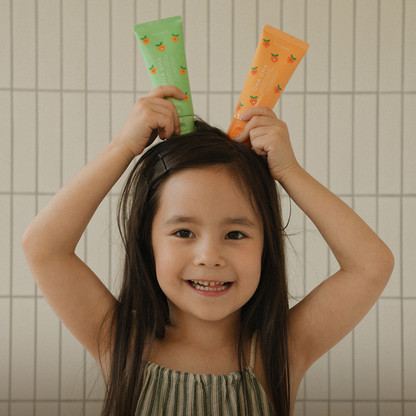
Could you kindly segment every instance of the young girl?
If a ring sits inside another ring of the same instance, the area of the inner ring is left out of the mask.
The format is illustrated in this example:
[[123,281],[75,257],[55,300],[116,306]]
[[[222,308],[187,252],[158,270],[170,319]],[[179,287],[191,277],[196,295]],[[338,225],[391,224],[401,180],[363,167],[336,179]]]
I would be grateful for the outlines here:
[[[299,385],[307,369],[354,328],[380,296],[392,272],[393,258],[389,249],[351,209],[303,170],[294,156],[286,125],[267,107],[253,107],[245,112],[246,128],[234,142],[221,131],[196,119],[197,132],[179,137],[171,137],[181,131],[175,106],[163,97],[185,98],[184,94],[172,85],[157,88],[138,101],[117,137],[91,162],[60,190],[29,226],[23,238],[23,247],[34,277],[44,296],[60,319],[101,366],[107,389],[102,415],[292,415]],[[284,233],[275,181],[279,182],[295,202],[315,224],[339,262],[340,270],[321,284],[289,311],[284,254]],[[131,162],[137,155],[142,155],[129,177],[122,195],[118,217],[125,249],[124,275],[119,299],[115,299],[94,273],[75,254],[76,245],[99,204]],[[157,135],[166,140],[144,152]]]

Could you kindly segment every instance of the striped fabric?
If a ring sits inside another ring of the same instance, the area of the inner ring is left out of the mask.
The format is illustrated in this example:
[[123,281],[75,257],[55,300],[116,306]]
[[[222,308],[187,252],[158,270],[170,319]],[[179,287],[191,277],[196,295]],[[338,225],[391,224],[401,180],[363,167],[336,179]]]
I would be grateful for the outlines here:
[[[241,380],[242,376],[239,372],[233,372],[227,375],[217,375],[207,374],[199,375],[170,370],[152,363],[148,363],[146,369],[143,388],[137,405],[136,416],[174,416],[181,415],[204,416],[225,416],[246,415],[242,384]],[[248,382],[249,395],[248,400],[248,416],[273,416],[273,411],[265,392],[252,370],[254,364],[256,336],[255,334],[252,341],[252,348],[249,367],[243,370]]]

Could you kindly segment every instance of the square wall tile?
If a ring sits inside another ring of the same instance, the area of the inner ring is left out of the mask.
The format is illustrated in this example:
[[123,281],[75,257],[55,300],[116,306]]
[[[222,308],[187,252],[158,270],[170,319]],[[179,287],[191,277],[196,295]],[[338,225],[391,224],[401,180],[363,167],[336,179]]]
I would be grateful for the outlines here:
[[378,111],[377,106],[377,98],[375,94],[361,94],[354,96],[353,107],[354,116],[353,145],[354,147],[353,156],[354,194],[375,194],[377,186],[377,115]]
[[[227,132],[230,124],[232,120],[232,113],[230,109],[232,105],[229,94],[209,94],[209,99],[208,110],[209,118],[207,121],[212,125],[218,126],[220,128],[224,131]],[[221,105],[217,105],[220,100]]]
[[357,416],[378,416],[377,409],[377,404],[374,402],[355,402],[354,405],[354,415]]
[[307,401],[305,405],[305,415],[310,416],[328,416],[329,414],[329,404],[326,402],[309,402]]
[[[287,1],[281,0],[281,7],[282,11],[280,22],[277,20],[282,26],[274,26],[291,35],[308,43],[310,43],[306,29],[306,2],[302,0],[295,0]],[[309,49],[299,66],[296,69],[285,89],[285,92],[303,92],[306,88],[306,76],[311,48]],[[275,3],[278,5],[278,2],[272,2]],[[310,59],[316,59],[314,57]]]
[[87,61],[86,66],[87,85],[89,90],[96,90],[107,91],[110,87],[110,52],[111,48],[110,41],[111,32],[110,27],[111,18],[110,13],[110,0],[88,0],[87,5],[87,24],[86,28],[87,32],[86,57]]
[[11,199],[10,195],[0,195],[0,231],[1,229],[0,238],[0,270],[2,270],[2,277],[0,280],[0,296],[5,296],[10,295],[11,283],[11,270],[12,238],[11,240],[12,232],[11,228],[12,222]]
[[[208,51],[209,57],[209,78],[208,83],[209,87],[209,91],[222,92],[231,91],[234,85],[234,91],[239,93],[242,89],[245,78],[237,83],[234,79],[232,71],[233,65],[233,54],[232,47],[233,43],[232,12],[233,11],[232,2],[225,2],[221,0],[211,0],[209,3],[209,25],[208,29],[209,37],[209,47]],[[245,70],[247,75],[251,61],[255,46],[254,38],[251,42],[250,52],[247,52],[247,62],[249,62]]]
[[416,27],[414,24],[414,19],[416,15],[416,3],[412,0],[405,0],[404,3],[404,56],[404,91],[416,91],[416,74],[414,70],[416,66]]
[[329,153],[328,142],[328,99],[326,95],[314,95],[307,95],[306,103],[305,128],[306,133],[305,154],[305,167],[307,171],[326,187],[328,184],[328,157]]
[[401,114],[401,96],[398,94],[386,94],[379,97],[379,112],[378,116],[379,120],[378,141],[378,170],[379,192],[389,194],[399,194],[401,191],[401,133],[402,129]]
[[40,192],[56,192],[60,189],[62,179],[61,170],[62,166],[61,155],[61,148],[62,144],[61,137],[61,94],[58,92],[38,92],[38,132],[37,155],[37,190]]
[[379,23],[380,27],[379,42],[380,40],[379,49],[380,53],[379,58],[380,91],[393,91],[397,92],[401,90],[402,86],[402,52],[403,22],[403,0],[380,0],[380,19]]
[[80,415],[84,413],[85,402],[81,401],[71,400],[66,401],[62,399],[59,403],[60,416],[69,416]]
[[42,1],[36,2],[37,10],[37,50],[38,88],[47,89],[52,89],[59,90],[61,83],[61,11],[60,2],[56,1]]
[[[213,94],[209,95],[206,93],[194,93],[192,97],[194,110],[194,114],[200,117],[204,120],[208,120],[208,106],[209,96],[213,97],[215,95]],[[219,96],[222,97],[221,93]]]
[[60,325],[58,319],[44,298],[35,300],[37,303],[35,328],[36,332],[36,400],[59,400],[59,395],[60,345]]
[[[307,372],[305,376],[306,394],[306,399],[313,400],[329,400],[329,358],[327,353],[313,364]],[[309,411],[305,414],[310,415]],[[314,414],[313,412],[310,414]]]
[[379,396],[381,400],[401,400],[402,396],[402,366],[401,355],[402,345],[401,334],[402,330],[401,309],[400,299],[380,299],[379,302],[379,354],[378,358],[379,376]]
[[[353,401],[353,370],[354,366],[353,357],[353,338],[351,332],[335,346],[331,350],[329,354],[330,398],[332,400],[338,400]],[[343,405],[336,411],[331,409],[331,413],[338,415],[343,415],[345,411],[344,409],[345,405]],[[347,414],[351,414],[351,403],[349,403]]]
[[86,59],[85,55],[86,47],[86,2],[82,0],[62,0],[62,49],[62,84],[64,89],[77,90],[84,89],[86,80]]
[[[257,15],[257,39],[260,39],[261,34],[263,27],[267,24],[271,26],[280,30],[283,30],[282,26],[283,18],[283,6],[284,0],[276,0],[272,2],[265,0],[258,0]],[[294,2],[293,0],[289,4]],[[292,32],[294,29],[292,27]]]
[[10,405],[10,415],[13,416],[32,416],[34,411],[34,402],[12,402]]
[[339,95],[335,94],[330,97],[329,111],[330,111],[329,119],[330,123],[329,144],[329,164],[330,168],[329,181],[329,189],[336,194],[352,194],[352,153],[353,149],[352,142],[352,97],[349,95]]
[[36,77],[36,52],[37,48],[36,41],[36,23],[34,18],[36,5],[34,0],[13,0],[11,14],[12,55],[13,85],[14,88],[34,88],[37,82]]
[[12,149],[13,145],[12,130],[12,93],[9,91],[0,91],[0,123],[1,129],[0,152],[0,192],[11,192],[12,165]]
[[13,178],[13,191],[18,192],[34,192],[36,188],[36,149],[37,141],[36,98],[34,92],[20,91],[15,91],[13,94],[13,134],[12,138],[13,154],[13,168],[12,172]]
[[11,362],[11,400],[34,400],[35,342],[35,299],[27,299],[15,298],[12,303],[12,312],[11,345],[12,349]]
[[355,5],[355,75],[355,90],[361,92],[377,91],[378,57],[378,35],[379,31],[378,14],[378,8],[379,0],[356,0]]
[[37,402],[35,405],[35,415],[48,416],[55,416],[59,414],[59,402],[55,401],[57,402]]
[[305,39],[310,45],[308,52],[308,59],[306,75],[307,81],[307,92],[319,92],[328,91],[329,87],[329,52],[330,48],[329,35],[330,22],[329,17],[329,0],[313,0],[308,1],[307,12],[307,38]]
[[86,141],[87,161],[89,162],[95,158],[110,142],[112,139],[110,132],[110,122],[111,118],[110,109],[110,98],[108,94],[98,93],[87,93],[87,106],[86,111],[88,116],[87,120],[87,136]]
[[[11,336],[10,315],[11,300],[6,298],[0,298],[0,326],[2,334],[0,338],[0,367],[2,370],[0,373],[0,400],[5,401],[9,399],[10,385],[9,386],[10,366],[10,340]],[[5,413],[0,413],[1,414],[7,414]]]
[[233,30],[233,48],[230,50],[233,55],[233,76],[234,90],[242,90],[245,82],[251,70],[254,65],[254,55],[257,47],[260,42],[260,37],[257,36],[256,29],[256,22],[253,18],[256,14],[256,2],[248,0],[244,0],[238,2],[238,7],[234,7],[232,24]]
[[381,296],[401,296],[401,287],[402,283],[401,278],[401,266],[400,261],[396,261],[401,258],[401,230],[398,226],[401,215],[401,202],[399,197],[380,197],[378,201],[378,234],[391,250],[396,260],[395,266],[389,281]]
[[184,0],[161,0],[160,5],[161,18],[165,18],[181,14],[183,14],[184,10]]
[[2,58],[0,62],[0,88],[10,88],[11,86],[12,63],[11,58],[11,51],[12,45],[11,41],[12,37],[11,30],[11,2],[8,0],[0,0],[0,10],[2,10],[0,17],[0,38],[3,40],[0,43],[0,55]]
[[416,402],[405,402],[404,405],[404,416],[412,416],[416,414]]
[[207,91],[208,87],[208,65],[209,59],[208,52],[209,48],[208,13],[208,0],[201,0],[197,2],[190,1],[186,3],[185,12],[183,17],[183,24],[185,47],[186,57],[190,82],[191,91]]
[[378,362],[377,358],[378,352],[377,313],[378,308],[377,303],[358,325],[354,330],[354,396],[355,400],[377,400],[378,380]]
[[84,382],[85,372],[85,359],[86,353],[84,349],[71,333],[62,325],[61,340],[60,373],[61,378],[60,387],[61,385],[60,400],[68,400],[72,401],[77,400],[83,400],[85,397]]
[[330,413],[331,415],[342,416],[353,416],[354,414],[353,407],[353,403],[351,402],[331,402],[330,405]]
[[134,78],[134,55],[136,39],[133,30],[133,26],[135,23],[134,4],[134,0],[128,0],[121,2],[111,2],[111,57],[111,86],[112,90],[121,91],[133,91],[135,87]]
[[415,115],[416,111],[416,94],[404,95],[403,101],[404,105],[403,110],[403,150],[402,148],[403,156],[403,192],[416,194],[416,183],[415,179],[416,175],[416,166],[415,162],[416,158],[416,142],[415,138],[416,124],[416,119]]
[[[105,384],[101,370],[99,366],[93,358],[87,353],[86,366],[86,389],[88,396],[89,401],[96,402],[97,405],[102,406],[102,402],[105,396],[106,389]],[[99,411],[97,415],[100,415]]]
[[330,28],[331,32],[330,37],[331,46],[330,53],[330,86],[332,91],[352,91],[353,87],[353,75],[354,31],[354,18],[353,14],[354,10],[354,0],[344,0],[343,2],[331,2]]
[[354,208],[355,212],[359,215],[374,232],[377,232],[377,197],[371,197],[359,196],[354,198]]
[[402,235],[402,261],[401,265],[403,276],[403,297],[416,297],[416,258],[415,254],[416,240],[416,223],[415,219],[416,207],[416,197],[407,197],[403,199],[403,211],[401,237]]
[[403,357],[404,379],[404,400],[412,400],[416,401],[416,340],[415,321],[416,323],[416,299],[408,299],[403,301]]
[[65,183],[86,165],[86,112],[86,97],[84,93],[76,92],[67,92],[63,94],[63,109],[62,132],[63,136],[62,141],[63,145],[62,152],[62,167],[63,183]]
[[21,195],[14,195],[12,202],[13,217],[12,238],[12,294],[16,296],[33,296],[35,293],[35,284],[31,273],[26,261],[21,244],[21,239],[26,228],[35,217],[36,213],[36,203],[35,196]]
[[102,406],[102,402],[100,401],[89,401],[86,403],[85,410],[85,416],[98,416],[101,414]]
[[291,143],[296,157],[299,163],[304,167],[305,161],[305,133],[304,129],[305,123],[305,103],[306,101],[303,95],[293,94],[286,94],[288,95],[283,95],[279,101],[281,106],[281,115],[277,115],[287,124],[291,140]]
[[403,414],[403,403],[401,402],[380,402],[379,405],[379,415],[382,416],[395,416],[395,415],[399,416]]

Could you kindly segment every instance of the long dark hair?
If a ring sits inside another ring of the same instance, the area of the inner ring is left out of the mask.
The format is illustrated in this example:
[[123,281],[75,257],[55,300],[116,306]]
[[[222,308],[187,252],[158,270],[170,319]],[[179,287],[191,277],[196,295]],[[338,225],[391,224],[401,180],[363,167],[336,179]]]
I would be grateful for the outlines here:
[[[260,336],[261,355],[269,399],[276,415],[289,415],[290,409],[287,319],[288,315],[288,294],[285,268],[284,241],[285,235],[282,224],[279,198],[275,182],[270,174],[265,160],[247,147],[233,141],[221,130],[211,126],[197,118],[195,132],[159,143],[146,152],[135,165],[123,189],[118,209],[118,222],[125,250],[124,268],[119,301],[108,314],[112,330],[109,338],[111,362],[102,416],[121,416],[134,415],[142,384],[145,365],[152,339],[164,337],[166,326],[170,324],[168,302],[157,281],[151,238],[152,223],[158,206],[161,186],[169,176],[180,170],[205,166],[219,165],[225,167],[253,206],[262,220],[264,232],[264,243],[260,281],[257,290],[241,311],[241,329],[236,342],[241,374],[247,363],[244,344],[257,330]],[[246,392],[249,380],[242,377],[243,387]]]

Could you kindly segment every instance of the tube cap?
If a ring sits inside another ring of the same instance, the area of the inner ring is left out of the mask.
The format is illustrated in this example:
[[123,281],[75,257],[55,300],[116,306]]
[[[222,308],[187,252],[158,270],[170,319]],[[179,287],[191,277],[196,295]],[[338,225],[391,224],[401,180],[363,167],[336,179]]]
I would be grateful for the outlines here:
[[243,121],[235,119],[233,119],[229,127],[227,134],[230,138],[234,140],[234,139],[245,127],[247,123]]
[[183,117],[179,117],[180,125],[181,132],[180,135],[184,135],[185,134],[194,132],[196,129],[193,116],[181,116]]

